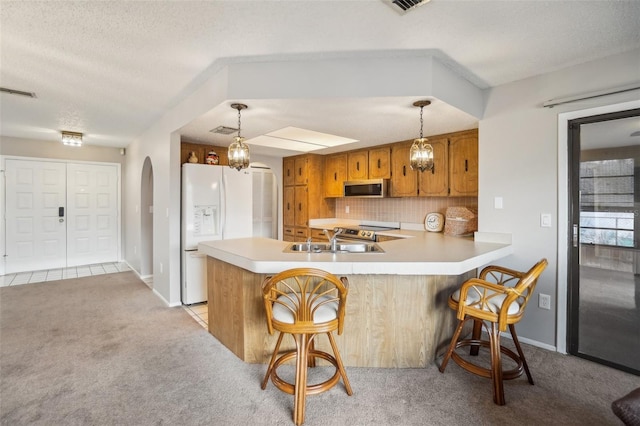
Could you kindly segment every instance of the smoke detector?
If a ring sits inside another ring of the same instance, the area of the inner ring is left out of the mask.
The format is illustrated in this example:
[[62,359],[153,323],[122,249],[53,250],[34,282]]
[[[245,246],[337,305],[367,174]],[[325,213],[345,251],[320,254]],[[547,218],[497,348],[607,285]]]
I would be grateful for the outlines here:
[[391,7],[397,12],[403,15],[412,10],[414,10],[418,7],[423,5],[429,2],[431,0],[383,0],[383,2],[387,4]]

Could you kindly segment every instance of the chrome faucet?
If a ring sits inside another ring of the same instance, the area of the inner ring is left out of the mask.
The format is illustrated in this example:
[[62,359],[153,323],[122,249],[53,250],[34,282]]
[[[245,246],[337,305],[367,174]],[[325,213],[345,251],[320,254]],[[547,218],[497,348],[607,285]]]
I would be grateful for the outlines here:
[[325,229],[324,228],[323,232],[327,237],[330,243],[330,246],[331,252],[335,253],[337,250],[337,238],[340,233],[341,233],[341,229],[337,228],[337,229],[338,230],[334,229],[334,233],[335,234],[331,235],[329,230]]
[[308,237],[306,241],[307,249],[307,250],[310,254],[311,251],[311,248],[312,238],[310,237]]

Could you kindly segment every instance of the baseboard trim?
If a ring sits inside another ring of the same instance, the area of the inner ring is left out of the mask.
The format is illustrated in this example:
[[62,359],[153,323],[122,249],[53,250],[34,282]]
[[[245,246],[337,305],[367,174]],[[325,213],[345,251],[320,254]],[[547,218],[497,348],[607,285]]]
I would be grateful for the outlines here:
[[154,289],[152,289],[153,293],[168,307],[174,307],[158,292]]
[[[548,344],[524,337],[519,336],[518,339],[521,343],[524,343],[544,349],[555,352],[557,352],[557,347],[553,345]],[[501,332],[501,337],[509,338],[509,339],[513,340],[511,334],[507,332]]]

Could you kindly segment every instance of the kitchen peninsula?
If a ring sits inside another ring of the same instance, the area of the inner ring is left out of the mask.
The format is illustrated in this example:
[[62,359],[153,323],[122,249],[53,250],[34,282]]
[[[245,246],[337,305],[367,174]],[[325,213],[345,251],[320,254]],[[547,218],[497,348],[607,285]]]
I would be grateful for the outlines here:
[[[345,365],[350,366],[395,368],[424,367],[433,361],[450,339],[455,323],[455,314],[447,307],[447,298],[462,282],[476,275],[475,269],[513,253],[511,245],[504,242],[482,242],[477,239],[451,237],[438,233],[404,230],[397,230],[390,234],[401,239],[379,243],[385,253],[283,253],[289,242],[263,238],[249,238],[199,243],[199,250],[207,255],[209,332],[246,363],[267,363],[278,336],[270,336],[267,331],[260,286],[266,276],[294,267],[315,267],[349,279],[349,291],[344,333],[336,338]],[[318,337],[317,347],[327,349],[326,338]]]

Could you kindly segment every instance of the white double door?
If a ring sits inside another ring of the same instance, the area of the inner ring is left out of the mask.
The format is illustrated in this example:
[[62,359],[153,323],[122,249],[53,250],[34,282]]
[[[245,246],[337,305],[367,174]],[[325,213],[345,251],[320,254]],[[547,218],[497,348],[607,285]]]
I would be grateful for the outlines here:
[[97,263],[117,261],[119,244],[119,200],[118,191],[119,165],[111,165],[5,159],[6,186],[5,190],[6,210],[5,268],[7,273],[67,267]]

